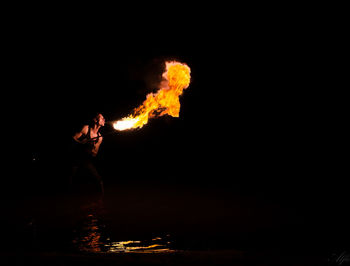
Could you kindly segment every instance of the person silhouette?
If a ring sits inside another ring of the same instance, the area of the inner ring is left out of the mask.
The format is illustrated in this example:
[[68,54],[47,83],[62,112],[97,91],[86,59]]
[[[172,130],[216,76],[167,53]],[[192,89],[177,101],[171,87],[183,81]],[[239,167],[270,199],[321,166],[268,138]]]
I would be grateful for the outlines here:
[[95,165],[96,157],[98,154],[103,138],[99,131],[101,127],[105,126],[105,119],[101,113],[97,113],[93,118],[89,124],[83,125],[81,129],[72,136],[74,144],[76,144],[73,152],[72,161],[72,169],[70,177],[70,184],[73,184],[73,179],[76,175],[79,169],[85,170],[93,179],[99,183],[100,190],[103,196],[104,192],[104,187],[102,178],[98,172]]

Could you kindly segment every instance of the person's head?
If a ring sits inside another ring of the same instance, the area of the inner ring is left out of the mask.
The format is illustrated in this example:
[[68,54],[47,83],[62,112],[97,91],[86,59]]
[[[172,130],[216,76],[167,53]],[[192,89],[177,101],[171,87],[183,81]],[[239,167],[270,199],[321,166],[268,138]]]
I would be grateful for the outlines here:
[[105,124],[105,119],[101,113],[97,113],[94,117],[93,119],[93,123],[97,125],[98,126],[104,126]]

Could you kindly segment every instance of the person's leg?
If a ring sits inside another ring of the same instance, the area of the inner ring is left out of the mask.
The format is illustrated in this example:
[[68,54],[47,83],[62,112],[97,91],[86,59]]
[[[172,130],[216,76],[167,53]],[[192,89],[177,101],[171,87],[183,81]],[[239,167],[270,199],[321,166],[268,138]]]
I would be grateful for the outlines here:
[[73,179],[76,175],[79,167],[77,166],[79,165],[73,165],[72,167],[71,165],[71,169],[70,173],[69,178],[68,182],[69,180],[69,185],[72,186],[73,184]]
[[100,186],[101,193],[104,194],[104,187],[102,178],[98,172],[95,166],[92,162],[88,162],[87,164],[86,162],[86,167],[89,172],[99,184]]

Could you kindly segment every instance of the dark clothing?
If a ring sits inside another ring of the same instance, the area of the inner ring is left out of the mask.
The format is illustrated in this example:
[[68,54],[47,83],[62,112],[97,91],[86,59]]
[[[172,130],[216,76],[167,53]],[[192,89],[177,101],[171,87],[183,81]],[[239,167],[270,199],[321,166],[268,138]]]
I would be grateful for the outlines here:
[[[83,134],[78,140],[81,141],[87,140],[87,142],[83,144],[77,142],[73,140],[74,144],[72,156],[71,160],[72,164],[71,172],[70,183],[73,183],[73,178],[77,177],[78,171],[84,178],[87,177],[92,178],[96,183],[96,181],[100,184],[102,184],[102,178],[99,174],[95,166],[96,160],[95,156],[93,156],[92,150],[94,146],[98,141],[98,139],[91,139],[91,130],[89,126],[87,134]],[[97,136],[101,136],[99,132]],[[103,190],[102,186],[101,188],[102,192]]]
[[[79,170],[80,171],[82,171],[80,173],[85,176],[86,175],[96,181],[101,182],[102,180],[102,178],[98,172],[95,166],[95,164],[93,160],[86,160],[82,161],[79,161],[81,162],[72,165],[72,170],[71,177],[72,179],[76,176]],[[74,180],[71,180],[71,181],[72,182]]]

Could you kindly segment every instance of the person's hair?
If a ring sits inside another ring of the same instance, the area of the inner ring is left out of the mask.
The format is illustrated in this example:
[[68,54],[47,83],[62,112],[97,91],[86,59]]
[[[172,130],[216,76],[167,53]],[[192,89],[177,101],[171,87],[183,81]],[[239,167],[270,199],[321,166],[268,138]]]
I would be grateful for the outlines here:
[[97,123],[98,116],[103,114],[100,112],[95,112],[90,121],[89,122],[90,126],[95,125],[93,124]]

